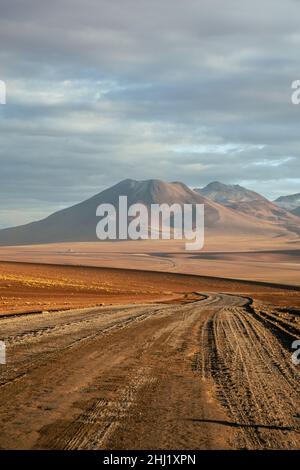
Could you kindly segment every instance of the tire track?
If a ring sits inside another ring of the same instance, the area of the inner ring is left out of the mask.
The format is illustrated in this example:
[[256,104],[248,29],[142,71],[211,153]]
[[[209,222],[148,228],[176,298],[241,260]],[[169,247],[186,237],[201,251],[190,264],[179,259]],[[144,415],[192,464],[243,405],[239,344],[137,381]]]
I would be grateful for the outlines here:
[[238,448],[256,449],[265,448],[280,449],[295,449],[299,444],[299,425],[297,419],[300,402],[298,394],[299,380],[300,376],[298,371],[292,364],[290,358],[276,337],[242,306],[229,306],[219,310],[205,325],[202,336],[203,346],[203,376],[213,378],[217,386],[218,396],[239,431],[237,441]]
[[[154,447],[167,448],[217,448],[276,449],[300,449],[299,407],[299,371],[292,363],[289,353],[275,333],[272,315],[262,317],[250,306],[250,299],[227,294],[200,294],[204,300],[195,301],[196,292],[190,303],[137,305],[55,314],[34,315],[25,322],[15,319],[2,321],[12,360],[2,372],[0,390],[3,434],[0,438],[0,445],[4,447],[62,449],[89,449]],[[24,429],[27,437],[22,440]]]

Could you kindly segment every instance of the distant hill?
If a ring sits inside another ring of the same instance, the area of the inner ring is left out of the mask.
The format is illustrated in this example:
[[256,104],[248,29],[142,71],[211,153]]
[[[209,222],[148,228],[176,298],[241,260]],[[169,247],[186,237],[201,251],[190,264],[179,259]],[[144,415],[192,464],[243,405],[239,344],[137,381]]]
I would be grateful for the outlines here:
[[295,194],[286,196],[282,196],[275,200],[274,203],[280,207],[292,213],[297,216],[300,216],[300,193]]
[[196,188],[195,191],[213,200],[229,207],[234,206],[238,203],[245,202],[251,202],[257,200],[263,201],[265,198],[257,193],[253,191],[247,189],[239,185],[230,185],[216,181],[210,183],[203,188]]
[[292,213],[297,216],[300,217],[300,206],[296,208],[291,211],[291,213]]
[[229,185],[218,182],[213,182],[202,188],[196,188],[195,191],[207,198],[234,210],[242,214],[246,214],[255,218],[283,226],[288,230],[294,231],[300,234],[300,219],[295,215],[280,207],[275,203],[270,201],[258,193],[250,190],[239,185]]
[[[191,204],[205,204],[205,229],[211,236],[216,235],[233,236],[237,234],[250,237],[251,235],[274,237],[287,234],[292,228],[292,222],[297,223],[300,219],[286,212],[263,198],[255,193],[249,192],[248,200],[244,189],[239,187],[228,187],[240,189],[226,189],[226,185],[216,187],[216,182],[201,190],[194,191],[181,182],[168,183],[158,180],[137,181],[130,179],[126,179],[86,200],[71,207],[59,211],[41,220],[17,227],[0,230],[0,245],[20,245],[67,242],[96,241],[96,226],[99,220],[96,214],[97,206],[103,203],[111,203],[117,208],[120,194],[128,197],[128,205],[136,203],[142,203],[146,205],[166,203]],[[289,223],[278,226],[272,223],[276,217],[283,220],[286,216]],[[249,210],[244,205],[254,202],[258,205]],[[259,211],[268,213],[265,217],[257,218]],[[241,202],[234,194],[244,195]],[[226,203],[226,193],[230,195]],[[209,192],[209,186],[213,191]],[[252,199],[249,194],[253,194]],[[263,205],[260,209],[259,204]],[[239,207],[239,211],[235,210]]]

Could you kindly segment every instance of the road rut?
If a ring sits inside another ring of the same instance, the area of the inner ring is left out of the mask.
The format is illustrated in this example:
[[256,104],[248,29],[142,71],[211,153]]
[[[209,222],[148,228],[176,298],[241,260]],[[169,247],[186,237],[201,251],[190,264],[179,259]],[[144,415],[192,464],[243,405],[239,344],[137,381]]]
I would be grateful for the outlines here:
[[204,293],[206,298],[192,303],[129,305],[40,314],[0,319],[0,336],[7,344],[8,364],[0,367],[0,448],[5,449],[226,449],[295,449],[300,448],[300,429],[299,368],[292,364],[290,352],[273,330],[272,324],[261,318],[251,309],[249,299],[233,295]]

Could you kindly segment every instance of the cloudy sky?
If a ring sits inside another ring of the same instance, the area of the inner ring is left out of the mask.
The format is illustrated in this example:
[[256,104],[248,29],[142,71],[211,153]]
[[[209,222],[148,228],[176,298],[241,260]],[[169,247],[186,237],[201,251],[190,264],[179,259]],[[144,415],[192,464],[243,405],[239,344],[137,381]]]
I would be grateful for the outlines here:
[[300,107],[291,104],[291,83],[300,77],[300,35],[299,31],[300,1],[294,0],[111,0],[0,0],[0,78],[7,84],[7,105],[0,105],[0,228],[39,218],[53,211],[82,200],[125,178],[181,180],[192,186],[202,186],[213,180],[242,184],[271,198],[300,191]]

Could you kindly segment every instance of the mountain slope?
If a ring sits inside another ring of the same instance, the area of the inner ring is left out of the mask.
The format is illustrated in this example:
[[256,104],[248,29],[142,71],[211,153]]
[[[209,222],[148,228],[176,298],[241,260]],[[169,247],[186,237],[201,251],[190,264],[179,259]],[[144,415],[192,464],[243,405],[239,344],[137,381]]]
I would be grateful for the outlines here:
[[238,203],[244,202],[248,202],[256,200],[264,201],[264,198],[257,193],[253,191],[247,189],[239,185],[228,185],[217,181],[209,183],[205,188],[196,188],[195,191],[215,201],[227,206],[231,207]]
[[300,219],[295,215],[294,215],[270,201],[256,192],[249,190],[239,185],[228,185],[218,182],[213,182],[203,188],[195,189],[195,191],[212,200],[241,213],[269,222],[284,226],[289,230],[299,232],[300,230]]
[[65,242],[96,241],[96,226],[100,219],[96,215],[96,210],[99,204],[108,203],[118,207],[119,195],[128,196],[128,205],[136,203],[142,203],[147,206],[164,203],[169,204],[177,203],[181,204],[205,204],[205,229],[207,233],[212,234],[233,236],[237,234],[245,236],[260,235],[272,237],[286,234],[286,227],[276,227],[272,224],[260,221],[247,214],[239,213],[212,200],[192,190],[181,182],[168,183],[158,180],[139,181],[127,179],[105,190],[85,201],[55,213],[42,220],[21,226],[0,230],[0,245],[18,245]]
[[300,217],[300,206],[296,208],[291,211],[291,213],[299,217]]
[[295,215],[300,216],[300,193],[299,193],[287,196],[282,196],[275,200],[274,203],[280,207],[288,211],[289,211]]

